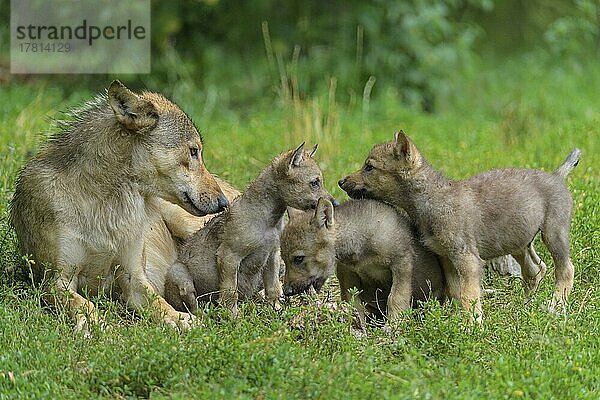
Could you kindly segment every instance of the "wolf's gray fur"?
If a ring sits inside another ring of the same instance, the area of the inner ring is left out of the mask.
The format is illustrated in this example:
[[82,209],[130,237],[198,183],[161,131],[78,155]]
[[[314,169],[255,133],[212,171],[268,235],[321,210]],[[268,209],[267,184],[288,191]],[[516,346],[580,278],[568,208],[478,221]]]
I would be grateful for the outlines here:
[[441,257],[450,297],[461,299],[464,309],[470,309],[474,304],[474,316],[480,323],[482,318],[480,281],[483,261],[511,253],[521,266],[527,296],[537,289],[546,269],[533,248],[533,240],[539,231],[553,258],[555,267],[556,288],[550,307],[554,310],[559,304],[563,309],[573,285],[574,269],[570,259],[569,240],[569,228],[572,210],[572,198],[563,180],[577,163],[581,152],[575,148],[553,175],[539,170],[515,169],[491,170],[461,181],[453,181],[432,168],[405,133],[399,132],[393,141],[374,146],[362,169],[338,182],[351,197],[368,197],[382,200],[405,210],[418,226],[423,243]]
[[360,291],[359,297],[367,310],[376,314],[387,313],[389,319],[397,318],[401,311],[431,297],[444,301],[445,288],[442,270],[435,255],[421,245],[405,212],[399,212],[390,206],[374,200],[351,200],[334,209],[329,201],[322,199],[314,212],[306,212],[299,215],[291,214],[289,222],[284,230],[281,241],[281,253],[286,265],[284,292],[288,296],[308,290],[311,286],[318,291],[326,280],[336,271],[343,300],[350,300],[350,289],[354,287]]
[[[178,287],[180,291],[169,289],[167,301],[179,307],[186,307],[193,311],[196,306],[195,302],[189,305],[189,280],[192,279],[196,296],[203,300],[218,299],[236,315],[238,295],[244,300],[253,296],[264,286],[266,299],[278,308],[282,291],[279,277],[280,267],[279,240],[283,224],[283,216],[287,206],[302,209],[315,208],[319,198],[323,196],[331,197],[324,188],[322,174],[313,157],[316,150],[306,151],[303,144],[295,150],[288,151],[275,158],[231,205],[227,211],[211,220],[179,248],[179,263],[168,277],[167,285]],[[189,275],[184,272],[187,268]]]
[[55,275],[58,294],[47,296],[47,300],[65,305],[76,322],[78,331],[89,332],[88,322],[98,320],[95,306],[81,294],[93,295],[104,289],[114,280],[123,299],[132,308],[137,309],[151,305],[152,314],[172,325],[188,327],[190,320],[188,315],[177,312],[155,293],[144,271],[144,246],[143,235],[148,226],[145,201],[153,196],[162,197],[197,215],[218,212],[228,204],[219,187],[202,163],[202,140],[192,122],[177,106],[158,94],[147,92],[136,95],[116,80],[110,86],[106,96],[101,96],[81,109],[73,111],[71,121],[57,123],[60,130],[24,168],[19,175],[11,208],[11,222],[16,232],[22,253],[34,257],[34,274],[41,280],[47,273]]

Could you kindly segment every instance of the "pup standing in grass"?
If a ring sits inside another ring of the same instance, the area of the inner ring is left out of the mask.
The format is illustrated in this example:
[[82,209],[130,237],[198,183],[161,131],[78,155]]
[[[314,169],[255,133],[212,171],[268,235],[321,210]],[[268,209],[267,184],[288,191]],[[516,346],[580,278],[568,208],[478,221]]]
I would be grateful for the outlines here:
[[76,323],[76,329],[88,334],[89,323],[97,320],[97,312],[93,303],[82,295],[92,296],[108,288],[114,280],[117,284],[116,289],[128,306],[137,309],[149,306],[153,315],[170,324],[185,328],[191,323],[189,315],[175,311],[153,288],[146,275],[145,267],[144,233],[149,226],[145,202],[155,196],[174,202],[196,216],[222,211],[228,204],[220,188],[202,163],[202,139],[193,124],[180,108],[159,94],[147,92],[137,95],[115,80],[109,87],[107,96],[102,96],[71,114],[72,120],[57,123],[60,130],[20,173],[11,207],[11,222],[16,232],[22,254],[34,257],[33,272],[38,280],[52,279],[57,290],[46,293],[47,302],[64,305]]
[[440,257],[446,279],[449,297],[460,299],[464,309],[474,311],[473,318],[482,323],[481,280],[483,261],[511,253],[521,266],[526,296],[531,295],[538,288],[547,268],[533,249],[533,240],[539,232],[554,261],[556,285],[550,308],[561,307],[565,313],[567,298],[573,286],[574,268],[570,259],[569,234],[572,211],[572,198],[563,180],[579,161],[580,151],[575,148],[560,167],[552,174],[538,170],[522,169],[505,169],[489,171],[461,181],[453,181],[431,167],[410,139],[401,130],[392,141],[374,146],[361,169],[339,181],[339,186],[354,198],[367,197],[382,200],[405,210],[418,227],[423,243]]
[[234,200],[227,211],[215,217],[179,247],[179,263],[175,264],[168,275],[165,296],[170,303],[181,309],[189,308],[192,312],[197,308],[196,299],[209,300],[217,298],[236,316],[238,296],[244,299],[252,298],[263,286],[268,301],[278,309],[282,291],[279,279],[281,260],[279,252],[279,242],[283,224],[283,217],[287,206],[305,210],[315,208],[321,196],[333,200],[324,187],[322,173],[314,158],[317,146],[306,152],[303,144],[296,149],[278,155],[272,161],[247,188],[244,193]]

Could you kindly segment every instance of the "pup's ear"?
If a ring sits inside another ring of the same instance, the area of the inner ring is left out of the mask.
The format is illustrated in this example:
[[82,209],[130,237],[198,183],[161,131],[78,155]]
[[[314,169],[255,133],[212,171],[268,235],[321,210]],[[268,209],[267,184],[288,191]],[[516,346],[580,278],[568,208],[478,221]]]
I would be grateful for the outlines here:
[[155,126],[158,121],[158,114],[153,104],[146,100],[142,99],[130,90],[119,81],[115,79],[108,88],[108,102],[112,109],[118,122],[124,126],[127,130],[136,131]]
[[318,146],[318,144],[314,144],[316,145],[309,151],[309,156],[310,158],[314,158],[315,153],[316,153]]
[[296,166],[294,167],[300,166],[304,159],[304,150],[305,142],[303,142],[293,153],[291,158],[290,165],[291,166]]
[[332,203],[324,197],[320,197],[318,201],[316,209],[312,221],[317,227],[322,228],[332,229],[334,224],[333,215],[334,211]]
[[299,210],[291,207],[287,207],[287,212],[289,220],[295,219],[300,217],[300,216],[304,214],[304,211]]
[[401,130],[395,133],[395,137],[394,156],[398,159],[403,159],[412,164],[415,164],[419,158],[419,154],[417,149],[410,138]]

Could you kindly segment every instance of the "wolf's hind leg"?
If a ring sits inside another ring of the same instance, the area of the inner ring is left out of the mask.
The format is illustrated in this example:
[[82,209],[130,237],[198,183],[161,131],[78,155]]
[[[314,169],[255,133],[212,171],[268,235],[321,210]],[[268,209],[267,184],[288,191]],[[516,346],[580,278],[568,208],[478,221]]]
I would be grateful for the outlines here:
[[515,258],[521,267],[521,273],[523,281],[525,300],[526,302],[530,300],[534,293],[538,290],[539,286],[545,275],[547,268],[544,262],[538,256],[533,247],[533,243],[530,243],[526,248],[511,255]]
[[91,336],[90,325],[98,323],[98,315],[97,310],[93,303],[82,296],[77,291],[77,276],[72,276],[68,277],[61,277],[57,280],[55,285],[56,291],[51,293],[45,293],[43,297],[44,301],[55,308],[62,305],[66,309],[69,315],[75,323],[74,331],[82,334],[87,337]]
[[555,312],[559,307],[566,316],[566,306],[569,295],[573,287],[574,273],[574,267],[570,259],[569,236],[568,225],[564,227],[551,224],[547,224],[542,231],[542,238],[552,256],[555,269],[555,291],[549,306],[550,311]]

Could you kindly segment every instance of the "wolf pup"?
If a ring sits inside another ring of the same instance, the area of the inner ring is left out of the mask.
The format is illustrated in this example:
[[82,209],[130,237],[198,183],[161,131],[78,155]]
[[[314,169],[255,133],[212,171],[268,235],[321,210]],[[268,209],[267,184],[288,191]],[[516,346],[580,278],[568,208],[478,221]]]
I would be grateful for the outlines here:
[[533,239],[539,232],[554,261],[556,285],[550,307],[553,311],[559,305],[566,314],[566,302],[573,285],[574,268],[570,259],[569,232],[572,210],[572,198],[563,180],[577,164],[581,153],[577,148],[573,150],[562,165],[552,174],[538,170],[518,169],[491,170],[462,181],[453,181],[431,167],[408,137],[401,130],[392,141],[374,146],[361,169],[339,181],[339,186],[352,197],[368,197],[382,200],[405,210],[418,226],[423,243],[441,258],[450,298],[460,299],[464,309],[474,308],[474,317],[480,324],[482,320],[481,293],[481,276],[483,261],[510,253],[521,265],[526,295],[531,295],[538,287],[546,269],[533,248]]
[[[145,260],[146,262],[145,269],[147,277],[157,293],[166,298],[165,291],[171,290],[171,286],[167,286],[167,276],[178,259],[177,246],[205,225],[215,214],[200,217],[192,215],[177,205],[157,197],[152,197],[146,200],[146,210],[149,226],[144,235]],[[242,193],[221,178],[214,178],[229,202],[231,202]]]
[[167,290],[167,300],[178,307],[188,307],[192,312],[196,308],[195,299],[198,295],[203,300],[217,299],[236,316],[238,296],[246,299],[255,295],[264,286],[266,299],[277,308],[282,291],[279,279],[280,266],[279,241],[283,225],[283,217],[287,206],[304,210],[315,208],[320,197],[333,198],[324,188],[321,170],[313,159],[317,146],[306,152],[303,144],[295,150],[288,151],[276,157],[232,204],[227,211],[211,220],[179,248],[179,263],[174,266],[167,279],[167,284],[180,290]]
[[116,80],[110,85],[107,93],[71,113],[71,120],[58,122],[59,131],[23,169],[18,178],[11,206],[11,222],[16,232],[22,253],[33,257],[34,275],[40,280],[50,273],[55,275],[57,294],[45,296],[49,302],[64,305],[75,322],[77,330],[89,333],[89,323],[97,320],[97,312],[93,303],[82,295],[94,296],[115,280],[121,297],[130,308],[137,309],[150,306],[153,315],[174,326],[186,328],[191,320],[187,314],[177,312],[161,297],[157,295],[149,282],[144,269],[144,233],[148,227],[145,199],[154,196],[173,202],[195,216],[222,211],[229,203],[202,161],[202,139],[192,122],[180,108],[159,94],[148,92],[135,94]]
[[335,209],[327,199],[321,198],[316,211],[290,215],[290,220],[284,230],[281,240],[281,254],[286,266],[284,284],[284,295],[289,296],[314,288],[317,292],[330,276],[337,273],[342,299],[349,302],[351,295],[348,289],[357,288],[360,292],[357,307],[362,321],[366,311],[378,317],[387,314],[388,319],[393,320],[405,309],[431,297],[444,301],[445,288],[442,270],[435,255],[420,244],[406,214],[378,201],[370,200],[349,200]]

